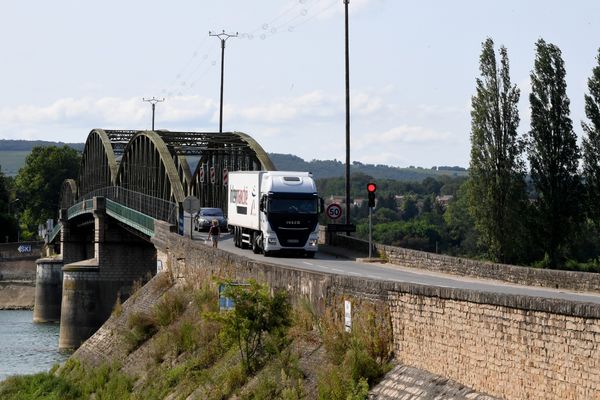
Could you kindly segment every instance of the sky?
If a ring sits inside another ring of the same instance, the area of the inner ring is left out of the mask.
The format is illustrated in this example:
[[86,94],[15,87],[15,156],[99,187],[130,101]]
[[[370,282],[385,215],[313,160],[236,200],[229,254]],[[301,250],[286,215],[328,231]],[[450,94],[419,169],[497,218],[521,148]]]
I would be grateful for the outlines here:
[[[221,51],[219,39],[209,36],[209,31],[239,34],[225,43],[223,131],[243,131],[257,140],[267,152],[293,154],[306,159],[345,159],[344,0],[171,0],[92,0],[3,1],[0,16],[0,139],[18,139],[84,142],[93,128],[142,130],[151,128],[151,106],[142,98],[165,98],[156,107],[156,130],[218,132]],[[600,2],[593,0],[564,1],[554,0],[459,0],[451,1],[349,0],[351,136],[351,161],[405,167],[446,165],[469,166],[470,104],[479,70],[480,45],[488,36],[508,49],[512,80],[521,90],[519,133],[529,131],[529,83],[535,55],[535,43],[540,37],[561,48],[567,73],[567,93],[571,100],[571,115],[576,133],[582,136],[581,121],[585,119],[583,99],[600,44]]]

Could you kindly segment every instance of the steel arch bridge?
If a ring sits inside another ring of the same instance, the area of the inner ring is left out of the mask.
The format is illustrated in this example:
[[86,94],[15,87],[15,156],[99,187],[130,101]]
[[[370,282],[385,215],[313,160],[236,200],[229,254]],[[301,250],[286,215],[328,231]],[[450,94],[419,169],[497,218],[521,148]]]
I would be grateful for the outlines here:
[[249,170],[276,170],[264,149],[249,135],[239,132],[187,132],[114,130],[94,129],[89,133],[83,152],[78,180],[69,179],[63,183],[60,199],[60,207],[64,209],[73,208],[75,204],[81,204],[95,196],[104,196],[117,203],[153,218],[173,222],[173,207],[179,207],[187,195],[199,197],[202,206],[226,208],[227,194],[226,171]]

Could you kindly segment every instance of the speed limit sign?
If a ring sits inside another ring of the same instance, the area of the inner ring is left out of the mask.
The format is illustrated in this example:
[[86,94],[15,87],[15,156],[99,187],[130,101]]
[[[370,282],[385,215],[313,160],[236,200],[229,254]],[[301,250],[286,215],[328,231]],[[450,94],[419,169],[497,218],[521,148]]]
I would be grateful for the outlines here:
[[339,204],[333,203],[328,206],[326,210],[326,215],[330,218],[334,220],[339,219],[342,215],[342,208]]

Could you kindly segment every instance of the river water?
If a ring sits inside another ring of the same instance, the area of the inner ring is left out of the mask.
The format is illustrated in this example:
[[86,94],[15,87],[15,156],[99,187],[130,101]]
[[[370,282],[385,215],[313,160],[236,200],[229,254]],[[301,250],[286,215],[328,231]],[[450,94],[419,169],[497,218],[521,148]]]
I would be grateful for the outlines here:
[[69,355],[58,351],[59,324],[33,324],[32,319],[32,310],[0,310],[0,380],[4,380],[7,376],[18,374],[31,374],[48,370],[56,363],[63,362]]

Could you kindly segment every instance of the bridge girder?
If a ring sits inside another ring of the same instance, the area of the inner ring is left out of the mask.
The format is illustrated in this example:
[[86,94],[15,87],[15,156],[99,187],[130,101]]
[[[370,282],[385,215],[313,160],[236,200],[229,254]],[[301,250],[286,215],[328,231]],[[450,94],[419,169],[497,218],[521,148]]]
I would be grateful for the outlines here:
[[59,205],[60,209],[66,209],[73,205],[77,201],[78,197],[77,181],[73,179],[67,179],[62,183],[59,201]]
[[79,196],[87,194],[95,190],[114,185],[118,171],[120,158],[127,144],[137,131],[93,129],[89,134],[84,147],[80,169],[78,182]]
[[115,184],[129,190],[172,202],[179,203],[183,201],[186,193],[179,171],[180,163],[176,154],[172,154],[159,134],[155,131],[143,131],[137,133],[129,142],[122,156]]
[[[264,149],[250,136],[241,132],[172,132],[163,130],[152,131],[114,130],[95,129],[90,132],[84,149],[76,197],[82,198],[96,191],[102,196],[100,189],[111,186],[116,186],[175,203],[180,203],[187,195],[194,195],[200,198],[202,205],[225,208],[227,195],[223,177],[223,170],[276,170]],[[65,190],[65,201],[72,201],[68,192],[68,186]],[[215,178],[213,183],[210,176],[210,167],[214,168]],[[200,178],[200,170],[204,170],[204,182]],[[193,172],[190,166],[190,162],[194,168]]]

